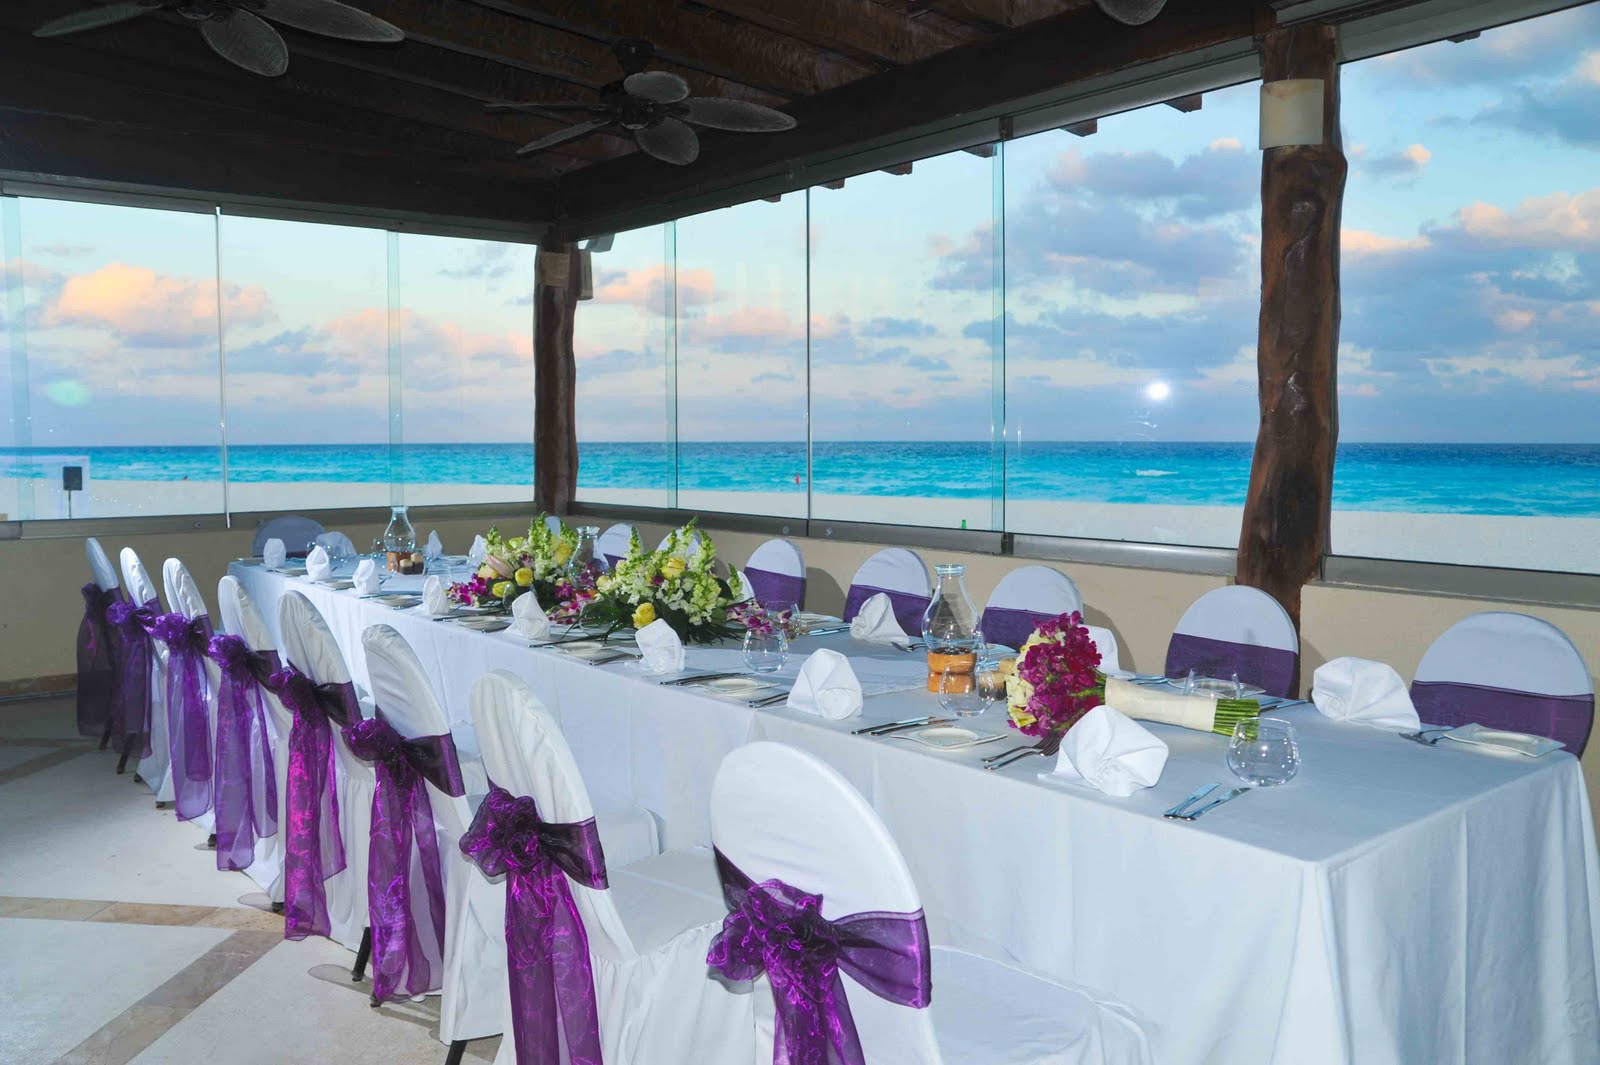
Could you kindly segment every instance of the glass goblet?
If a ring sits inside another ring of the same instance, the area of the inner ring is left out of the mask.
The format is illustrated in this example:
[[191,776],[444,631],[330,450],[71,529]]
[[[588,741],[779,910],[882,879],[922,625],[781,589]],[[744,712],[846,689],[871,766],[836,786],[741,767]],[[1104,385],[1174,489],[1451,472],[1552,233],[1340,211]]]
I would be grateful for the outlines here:
[[788,640],[781,628],[773,625],[747,629],[742,643],[743,659],[747,668],[758,674],[774,673],[780,670],[787,661],[788,653]]
[[958,718],[969,718],[981,715],[991,702],[983,693],[974,672],[970,670],[946,669],[941,673],[938,688],[939,703],[943,709]]
[[1301,762],[1295,730],[1289,722],[1273,718],[1239,720],[1234,727],[1227,755],[1227,764],[1235,775],[1250,785],[1266,787],[1284,784],[1295,776]]

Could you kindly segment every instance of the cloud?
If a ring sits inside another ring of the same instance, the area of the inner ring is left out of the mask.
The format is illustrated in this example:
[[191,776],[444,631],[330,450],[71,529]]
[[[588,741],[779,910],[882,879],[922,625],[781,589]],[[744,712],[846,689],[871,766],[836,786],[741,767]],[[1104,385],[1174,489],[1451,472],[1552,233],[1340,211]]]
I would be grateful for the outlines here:
[[1414,178],[1420,176],[1432,157],[1432,153],[1421,144],[1415,143],[1398,151],[1375,157],[1364,163],[1363,168],[1374,175],[1386,177],[1405,177]]
[[[123,346],[148,348],[182,348],[216,344],[218,300],[216,282],[158,273],[153,269],[113,262],[92,272],[66,278],[56,296],[44,306],[38,321],[43,328],[78,327],[105,329]],[[271,320],[275,313],[266,290],[259,286],[225,285],[222,290],[222,311],[228,326],[253,325]]]
[[[673,278],[665,264],[655,264],[639,269],[603,273],[596,283],[595,301],[602,304],[630,305],[655,313],[661,313],[668,308],[668,284]],[[706,269],[677,270],[675,299],[679,308],[710,302],[713,297],[714,284],[712,272]]]
[[1600,51],[1588,51],[1579,56],[1563,79],[1553,84],[1536,81],[1511,87],[1504,99],[1480,111],[1473,120],[1477,124],[1511,130],[1524,135],[1541,136],[1574,146],[1592,148],[1600,145],[1600,126],[1594,118],[1600,110]]
[[1048,184],[1067,194],[1085,192],[1107,199],[1142,202],[1165,201],[1179,218],[1203,219],[1249,207],[1258,200],[1259,162],[1254,153],[1245,153],[1240,140],[1230,137],[1215,140],[1204,150],[1178,160],[1157,151],[1125,152],[1086,152],[1077,146],[1062,154],[1048,174]]
[[1495,84],[1564,67],[1572,55],[1575,42],[1600,40],[1600,7],[1585,5],[1567,11],[1529,19],[1484,31],[1479,38],[1456,44],[1431,44],[1367,60],[1390,82],[1417,87],[1436,88],[1458,85]]
[[60,257],[69,257],[87,254],[94,251],[94,246],[86,244],[78,244],[61,242],[35,245],[31,248],[35,254]]
[[931,323],[918,319],[890,317],[875,317],[862,324],[860,331],[861,336],[880,338],[923,337],[936,335],[937,330]]
[[1458,211],[1455,221],[1462,234],[1486,245],[1508,247],[1600,251],[1600,187],[1573,195],[1562,191],[1528,199],[1509,211],[1484,202],[1477,202]]
[[[519,246],[485,241],[477,241],[463,247],[448,260],[449,265],[441,265],[437,271],[439,275],[451,279],[492,281],[502,279],[524,264],[517,261],[519,256],[513,254]],[[530,288],[534,280],[529,276],[527,283]]]

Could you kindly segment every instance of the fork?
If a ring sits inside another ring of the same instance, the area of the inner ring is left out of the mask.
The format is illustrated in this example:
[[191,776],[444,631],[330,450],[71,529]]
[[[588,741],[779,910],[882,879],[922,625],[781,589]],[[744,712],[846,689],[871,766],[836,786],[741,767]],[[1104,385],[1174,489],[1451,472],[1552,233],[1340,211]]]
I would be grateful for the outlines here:
[[[1426,729],[1411,733],[1400,733],[1401,737],[1425,746],[1433,747],[1437,745],[1449,731],[1453,731],[1453,727],[1440,729]],[[1436,732],[1440,734],[1430,738],[1424,738],[1429,732]]]
[[1038,745],[1026,748],[1008,759],[985,763],[984,768],[988,770],[994,770],[1005,767],[1030,755],[1052,756],[1058,752],[1062,739],[1061,733],[1054,733],[1042,739]]

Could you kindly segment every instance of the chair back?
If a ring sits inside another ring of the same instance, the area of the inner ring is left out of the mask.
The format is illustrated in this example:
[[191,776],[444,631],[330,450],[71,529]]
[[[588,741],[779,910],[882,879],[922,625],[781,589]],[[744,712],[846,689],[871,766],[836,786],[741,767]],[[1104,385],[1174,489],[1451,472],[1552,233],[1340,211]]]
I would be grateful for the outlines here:
[[[352,675],[341,651],[323,616],[303,593],[291,591],[283,596],[280,605],[280,633],[285,664],[292,664],[316,684],[352,684]],[[341,771],[371,785],[375,782],[375,774],[370,764],[355,756],[348,748],[341,729],[333,728],[335,747]]]
[[1005,575],[991,594],[982,615],[980,626],[988,641],[1018,648],[1042,621],[1064,614],[1083,611],[1082,598],[1074,582],[1059,570],[1039,565],[1017,567]]
[[[389,725],[404,738],[450,735],[450,725],[419,659],[399,632],[387,625],[373,625],[364,630],[362,639],[371,690],[375,705]],[[454,838],[460,838],[470,823],[473,813],[465,798],[448,795],[428,780],[427,787],[435,819]]]
[[[174,612],[181,613],[191,620],[200,617],[209,617],[209,611],[198,585],[184,564],[178,558],[168,558],[163,565],[163,582],[167,600]],[[218,687],[220,683],[220,665],[207,656],[203,661],[211,685],[211,710],[214,715]]]
[[[808,893],[822,895],[821,916],[830,920],[871,911],[912,912],[921,909],[920,896],[897,845],[876,812],[841,775],[812,754],[764,740],[738,748],[724,758],[714,780],[710,804],[712,836],[717,849],[756,884],[775,878]],[[933,1065],[941,1061],[929,1011],[910,1008],[882,999],[841,973],[846,993],[866,1057],[877,1065]],[[768,988],[757,989],[756,1007],[758,1060],[769,1060],[774,1038],[774,1015]]]
[[607,528],[596,540],[596,553],[604,559],[608,567],[613,567],[627,556],[635,527],[627,523],[618,523]]
[[[266,620],[254,603],[244,586],[234,577],[227,575],[220,579],[218,587],[219,612],[225,632],[241,637],[253,652],[277,652],[277,646]],[[293,716],[276,694],[263,685],[261,691],[263,702],[272,718],[275,733],[285,744],[293,723]]]
[[323,547],[327,551],[331,558],[353,558],[357,553],[354,543],[347,534],[337,531],[327,531],[314,537],[314,543]]
[[[489,780],[515,796],[532,796],[542,819],[551,823],[580,823],[594,816],[594,808],[581,775],[558,723],[526,683],[510,672],[497,670],[478,678],[471,694],[471,712]],[[619,963],[637,956],[608,890],[596,890],[569,879],[569,885],[594,955]]]
[[[119,555],[124,586],[131,601],[138,606],[153,599],[157,602],[157,613],[162,611],[161,596],[135,550],[124,546]],[[164,706],[165,671],[169,656],[168,648],[161,640],[150,639],[149,643],[157,676],[153,675],[156,696]]]
[[1120,670],[1119,647],[1115,634],[1110,629],[1089,625],[1086,627],[1101,656],[1100,669],[1105,670]]
[[1227,679],[1236,673],[1241,681],[1262,687],[1269,696],[1292,696],[1298,662],[1298,636],[1288,613],[1274,598],[1254,587],[1234,585],[1208,591],[1192,604],[1179,621],[1169,643],[1165,672],[1170,677],[1186,676],[1191,668],[1199,675]]
[[1423,723],[1452,727],[1470,723],[1541,735],[1560,741],[1575,755],[1582,755],[1592,727],[1595,701],[1593,684],[1581,653],[1561,629],[1542,619],[1514,612],[1479,612],[1455,623],[1431,644],[1419,664],[1411,688],[1412,700]]
[[325,531],[321,524],[312,519],[297,515],[283,515],[269,520],[259,525],[252,540],[251,554],[260,557],[268,540],[275,538],[282,540],[289,555],[304,556],[313,544],[316,537]]
[[932,587],[927,566],[918,554],[906,548],[886,548],[869,557],[856,572],[848,589],[843,617],[847,621],[854,619],[867,599],[878,593],[886,593],[893,603],[895,616],[902,629],[909,635],[920,635],[923,615],[931,601]]
[[116,568],[111,562],[102,546],[95,537],[88,537],[86,541],[86,554],[94,582],[102,592],[110,592],[120,588],[120,583]]
[[765,606],[781,607],[790,604],[803,609],[806,589],[806,568],[802,553],[796,545],[785,539],[771,539],[760,545],[750,556],[741,574],[757,602]]

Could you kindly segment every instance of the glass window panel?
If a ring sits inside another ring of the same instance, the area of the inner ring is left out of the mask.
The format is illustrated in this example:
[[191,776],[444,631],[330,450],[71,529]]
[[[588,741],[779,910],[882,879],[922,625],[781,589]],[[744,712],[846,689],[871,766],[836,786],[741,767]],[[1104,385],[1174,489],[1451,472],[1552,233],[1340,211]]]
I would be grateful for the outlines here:
[[220,219],[222,274],[227,290],[239,294],[237,303],[224,308],[230,506],[233,511],[292,510],[385,505],[391,501],[389,360],[390,331],[387,234],[382,230],[223,215]]
[[1343,317],[1339,374],[1341,439],[1336,469],[1332,546],[1335,554],[1600,573],[1600,345],[1600,137],[1600,87],[1593,42],[1600,38],[1600,5],[1589,5],[1496,29],[1464,43],[1441,42],[1347,66],[1343,76],[1344,125],[1351,168],[1343,217]]
[[908,176],[877,172],[850,178],[842,189],[811,189],[811,326],[814,517],[977,529],[993,527],[991,456],[993,433],[993,160],[958,152],[917,162]]
[[671,227],[656,226],[617,235],[611,250],[593,255],[594,299],[578,303],[575,330],[577,436],[579,444],[578,499],[590,502],[662,507],[675,505],[671,387],[674,270],[666,252]]
[[407,504],[431,504],[527,501],[532,493],[534,384],[532,340],[532,293],[536,249],[530,245],[401,233],[397,238],[400,369],[403,433],[400,465]]
[[1007,415],[1006,528],[1017,532],[1224,547],[1236,547],[1258,418],[1255,363],[1259,286],[1259,153],[1255,148],[1258,84],[1205,93],[1202,111],[1185,114],[1161,105],[1100,119],[1097,133],[1084,139],[1058,129],[1005,144],[1006,411]]
[[[19,204],[15,197],[0,197],[0,400],[4,405],[4,417],[0,421],[0,510],[1,520],[15,520],[32,517],[32,484],[35,466],[25,449],[30,438],[26,368],[25,302],[22,281],[25,260],[21,252]],[[28,513],[21,510],[24,497],[30,501]]]
[[[23,329],[10,331],[25,348],[25,375],[13,376],[14,387],[25,389],[28,451],[11,450],[10,475],[29,481],[18,513],[37,518],[92,517],[222,512],[215,216],[23,197],[16,201],[17,224],[8,228],[8,271],[20,275]],[[62,492],[62,469],[82,467],[83,491]],[[220,301],[232,307],[249,306],[252,294],[225,287]]]
[[806,513],[806,206],[804,193],[785,196],[778,204],[758,201],[681,220],[676,224],[678,384],[678,506],[688,509],[804,517]]

